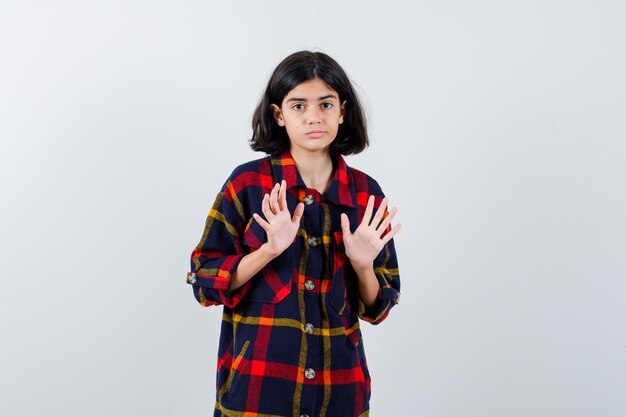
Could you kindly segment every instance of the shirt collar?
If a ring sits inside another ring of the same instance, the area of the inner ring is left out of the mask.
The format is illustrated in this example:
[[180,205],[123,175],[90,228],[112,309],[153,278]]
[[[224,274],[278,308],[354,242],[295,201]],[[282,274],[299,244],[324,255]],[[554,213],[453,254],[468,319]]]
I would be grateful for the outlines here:
[[[350,207],[355,207],[356,203],[355,185],[352,180],[350,169],[347,165],[343,157],[339,154],[334,162],[335,167],[332,180],[327,190],[323,195],[324,199],[340,205],[344,205]],[[299,172],[289,149],[283,152],[270,155],[272,173],[276,182],[279,183],[285,178],[287,190],[293,187],[298,187],[307,188]]]

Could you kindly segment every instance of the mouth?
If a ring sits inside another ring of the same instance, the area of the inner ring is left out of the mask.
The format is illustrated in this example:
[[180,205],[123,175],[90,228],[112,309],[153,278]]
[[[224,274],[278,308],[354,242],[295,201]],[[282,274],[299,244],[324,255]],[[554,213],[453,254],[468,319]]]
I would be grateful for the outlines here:
[[306,135],[313,138],[318,138],[324,135],[325,133],[325,131],[318,130],[314,130],[312,131],[306,132]]

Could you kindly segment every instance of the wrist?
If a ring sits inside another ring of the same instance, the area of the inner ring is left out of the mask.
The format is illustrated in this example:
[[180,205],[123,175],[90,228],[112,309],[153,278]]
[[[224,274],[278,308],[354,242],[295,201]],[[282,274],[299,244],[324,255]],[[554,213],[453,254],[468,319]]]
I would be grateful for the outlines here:
[[262,251],[263,255],[270,261],[274,259],[280,255],[280,252],[278,252],[270,247],[267,242],[262,244],[260,248],[258,250]]
[[353,268],[357,275],[361,275],[363,273],[368,271],[373,270],[373,262],[371,262],[363,264],[356,264],[352,262],[351,263]]

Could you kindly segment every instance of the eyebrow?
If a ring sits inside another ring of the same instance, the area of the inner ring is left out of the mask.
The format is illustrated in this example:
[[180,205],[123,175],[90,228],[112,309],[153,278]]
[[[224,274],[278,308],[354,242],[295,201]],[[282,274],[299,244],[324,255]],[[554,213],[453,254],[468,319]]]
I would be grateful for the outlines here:
[[[328,94],[330,95],[323,96],[318,98],[318,101],[320,101],[328,99],[337,99],[337,97],[333,94]],[[298,101],[302,101],[306,102],[309,101],[305,98],[292,97],[285,102]]]

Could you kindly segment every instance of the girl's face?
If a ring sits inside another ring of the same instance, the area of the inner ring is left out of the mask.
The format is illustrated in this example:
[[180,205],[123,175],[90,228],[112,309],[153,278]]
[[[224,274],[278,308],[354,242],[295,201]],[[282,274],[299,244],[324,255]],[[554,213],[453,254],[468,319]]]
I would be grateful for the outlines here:
[[322,151],[326,152],[329,146],[336,137],[339,126],[343,121],[346,101],[339,103],[339,94],[320,79],[316,78],[301,83],[291,90],[284,98],[280,108],[275,104],[271,104],[274,117],[279,126],[285,127],[289,138],[292,150],[297,149],[311,152]]

